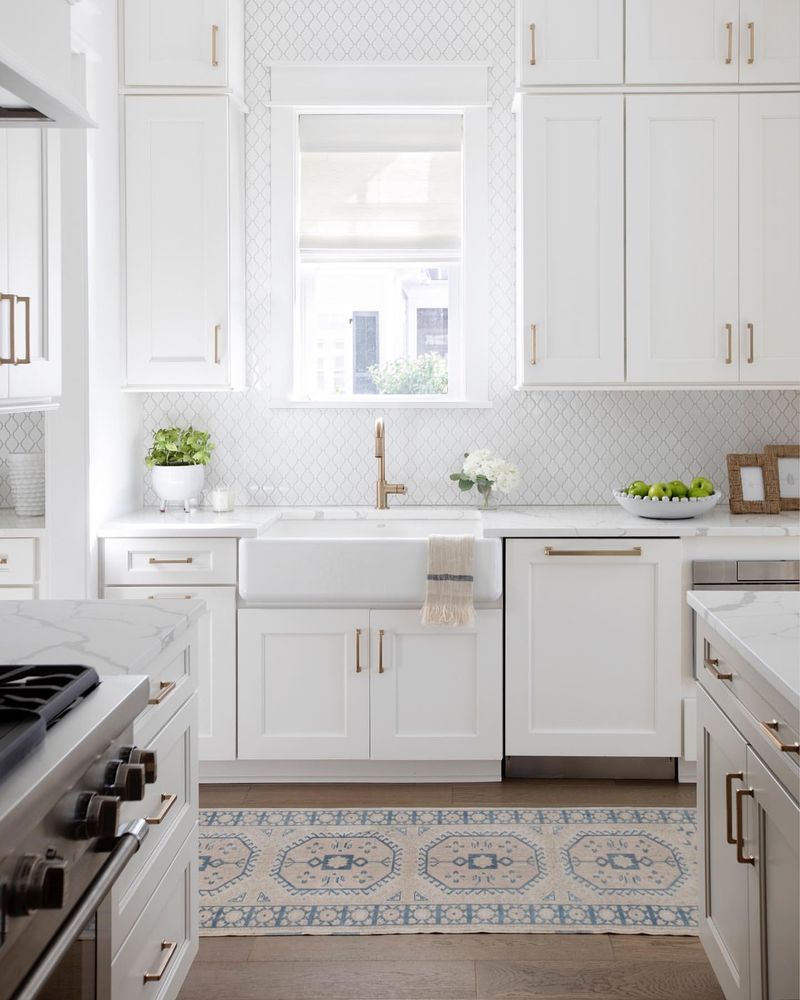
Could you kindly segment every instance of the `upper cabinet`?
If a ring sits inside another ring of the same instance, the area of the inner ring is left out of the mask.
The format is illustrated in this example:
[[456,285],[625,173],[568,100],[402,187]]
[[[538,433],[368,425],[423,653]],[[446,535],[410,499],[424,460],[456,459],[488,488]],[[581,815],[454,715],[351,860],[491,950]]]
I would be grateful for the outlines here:
[[796,0],[630,0],[626,5],[626,82],[630,84],[687,84],[790,83],[800,81],[800,3]]
[[225,0],[124,0],[124,84],[129,87],[219,87],[240,90],[243,55],[242,4]]
[[623,79],[623,0],[517,0],[517,69],[518,85],[524,87],[548,84],[564,84],[568,85],[621,83]]

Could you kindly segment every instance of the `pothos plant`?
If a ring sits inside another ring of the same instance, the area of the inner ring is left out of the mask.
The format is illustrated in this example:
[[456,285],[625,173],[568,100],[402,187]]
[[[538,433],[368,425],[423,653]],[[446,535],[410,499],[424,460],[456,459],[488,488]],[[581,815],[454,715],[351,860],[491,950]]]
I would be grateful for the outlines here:
[[151,446],[145,457],[145,461],[148,468],[155,466],[177,466],[206,465],[210,462],[214,446],[211,442],[209,432],[196,430],[191,426],[183,429],[175,427],[158,429],[154,432]]

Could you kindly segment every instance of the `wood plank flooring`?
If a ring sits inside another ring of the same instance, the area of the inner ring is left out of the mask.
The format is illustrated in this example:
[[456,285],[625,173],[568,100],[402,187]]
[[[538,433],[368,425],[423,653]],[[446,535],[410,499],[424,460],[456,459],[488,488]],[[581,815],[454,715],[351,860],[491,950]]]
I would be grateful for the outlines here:
[[[178,1000],[536,1000],[724,1000],[697,937],[547,934],[542,935],[422,934],[369,936],[201,938],[200,952]],[[480,806],[490,804],[528,806],[621,805],[695,805],[695,786],[661,781],[569,781],[517,779],[500,783],[392,785],[202,785],[200,806],[281,807],[327,807],[363,805]]]

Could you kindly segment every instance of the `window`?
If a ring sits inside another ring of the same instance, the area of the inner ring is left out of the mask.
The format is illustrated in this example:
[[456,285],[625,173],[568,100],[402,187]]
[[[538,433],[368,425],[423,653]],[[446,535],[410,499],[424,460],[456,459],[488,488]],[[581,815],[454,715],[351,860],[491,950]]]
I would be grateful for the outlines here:
[[[316,68],[308,71],[318,83],[322,107],[305,102],[274,109],[272,156],[273,196],[273,348],[279,401],[305,405],[486,404],[485,326],[486,158],[484,106],[429,106],[431,96],[417,80],[410,99],[399,105],[355,105],[350,94],[336,107],[337,80],[351,81],[352,68]],[[367,67],[366,85],[371,72],[385,78],[385,68]]]

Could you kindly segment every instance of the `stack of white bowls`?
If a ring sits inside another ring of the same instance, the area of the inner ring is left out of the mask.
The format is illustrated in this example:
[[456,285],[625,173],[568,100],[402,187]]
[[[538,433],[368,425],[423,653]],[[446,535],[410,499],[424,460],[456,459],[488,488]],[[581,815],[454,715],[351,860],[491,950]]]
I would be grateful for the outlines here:
[[16,514],[23,517],[45,515],[45,456],[41,453],[16,453],[6,456],[9,478]]

